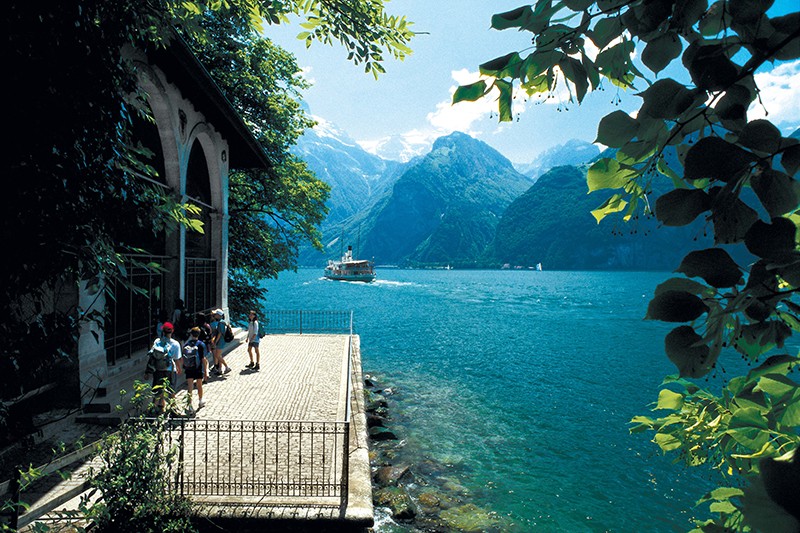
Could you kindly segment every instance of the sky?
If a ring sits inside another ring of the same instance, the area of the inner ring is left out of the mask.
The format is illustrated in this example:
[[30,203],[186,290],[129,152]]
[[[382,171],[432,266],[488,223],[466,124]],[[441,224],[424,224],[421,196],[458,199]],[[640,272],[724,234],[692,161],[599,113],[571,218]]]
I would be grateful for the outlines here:
[[[315,41],[309,49],[295,37],[303,30],[295,17],[290,24],[265,27],[267,36],[294,54],[306,77],[314,85],[303,94],[312,115],[342,130],[368,151],[382,155],[381,147],[389,139],[402,140],[414,154],[426,153],[435,139],[455,131],[462,131],[487,143],[515,163],[529,163],[543,151],[572,139],[595,140],[599,119],[618,108],[632,114],[642,103],[633,90],[622,91],[605,82],[605,90],[588,94],[581,105],[571,104],[563,93],[545,101],[514,99],[515,122],[499,123],[493,98],[451,105],[452,95],[458,85],[478,81],[478,65],[494,58],[530,47],[530,33],[513,30],[496,31],[490,28],[491,16],[524,5],[521,0],[391,0],[385,2],[387,14],[406,16],[413,24],[412,29],[419,33],[410,43],[414,53],[401,62],[387,56],[383,66],[388,71],[377,79],[346,59],[347,52],[337,43],[332,47]],[[787,135],[800,127],[800,60],[770,66],[757,75],[764,108],[753,106],[749,118],[763,118],[765,108],[770,119]],[[781,14],[797,9],[796,0],[777,0],[770,13]]]

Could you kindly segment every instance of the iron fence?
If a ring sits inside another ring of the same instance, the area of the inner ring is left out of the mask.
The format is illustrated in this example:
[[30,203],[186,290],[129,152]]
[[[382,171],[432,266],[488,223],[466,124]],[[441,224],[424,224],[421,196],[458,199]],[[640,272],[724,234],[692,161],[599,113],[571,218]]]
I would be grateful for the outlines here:
[[265,421],[172,419],[166,432],[167,444],[178,446],[179,460],[171,474],[175,480],[175,489],[183,495],[193,496],[257,497],[261,498],[280,497],[346,498],[348,483],[349,422]]
[[288,333],[311,334],[315,333],[328,334],[341,333],[353,335],[353,311],[299,310],[268,310],[261,320],[260,328],[265,333]]

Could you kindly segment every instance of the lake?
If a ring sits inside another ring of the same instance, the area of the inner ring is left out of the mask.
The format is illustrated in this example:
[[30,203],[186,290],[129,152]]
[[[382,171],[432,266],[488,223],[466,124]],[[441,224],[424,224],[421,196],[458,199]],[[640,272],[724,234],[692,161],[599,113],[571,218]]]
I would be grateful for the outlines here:
[[[667,273],[615,272],[481,271],[378,269],[378,280],[370,284],[323,280],[322,270],[302,269],[266,283],[268,309],[353,310],[356,333],[360,335],[364,373],[377,375],[383,385],[394,389],[389,408],[402,443],[402,460],[413,462],[428,460],[441,464],[476,506],[495,512],[509,531],[687,531],[694,502],[714,485],[711,472],[671,464],[672,458],[661,455],[650,434],[629,435],[629,420],[636,415],[648,414],[663,377],[676,371],[663,352],[663,339],[671,325],[642,320],[656,284],[671,276]],[[377,530],[394,531],[398,527],[385,518]]]

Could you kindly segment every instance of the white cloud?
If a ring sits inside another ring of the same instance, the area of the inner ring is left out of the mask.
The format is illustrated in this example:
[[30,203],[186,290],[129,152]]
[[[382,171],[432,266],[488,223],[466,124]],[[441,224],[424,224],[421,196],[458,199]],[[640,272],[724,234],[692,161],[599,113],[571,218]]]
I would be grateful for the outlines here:
[[[459,131],[477,138],[488,135],[495,135],[505,130],[510,125],[497,120],[499,89],[493,88],[488,94],[474,102],[464,101],[452,105],[452,97],[458,86],[470,84],[484,78],[489,84],[493,79],[467,69],[461,69],[450,73],[455,84],[449,88],[449,98],[436,104],[435,109],[426,115],[427,126],[422,128],[391,136],[372,140],[363,140],[357,141],[366,151],[390,159],[407,160],[414,156],[426,153],[437,138]],[[551,99],[545,94],[538,97],[530,98],[516,86],[512,103],[512,112],[515,118],[525,113],[528,108],[536,103],[565,104],[569,99],[569,92],[562,81]]]
[[313,69],[311,66],[305,66],[300,68],[299,74],[301,77],[312,85],[316,84],[316,79],[311,76],[311,73]]
[[798,102],[800,98],[800,59],[792,62],[781,64],[768,72],[757,73],[755,77],[756,83],[760,90],[761,103],[756,100],[750,107],[748,111],[748,120],[766,118],[775,124],[791,131],[797,128],[800,124],[800,106]]

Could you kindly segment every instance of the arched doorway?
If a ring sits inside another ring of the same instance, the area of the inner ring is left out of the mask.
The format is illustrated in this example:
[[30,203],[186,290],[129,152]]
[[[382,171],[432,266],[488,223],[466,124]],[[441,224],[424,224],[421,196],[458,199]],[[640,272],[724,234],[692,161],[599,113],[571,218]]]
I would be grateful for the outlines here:
[[199,312],[207,312],[216,306],[217,264],[212,252],[212,201],[210,177],[206,155],[200,140],[195,138],[192,146],[187,167],[186,184],[186,193],[188,201],[200,207],[202,211],[198,217],[203,223],[204,233],[187,230],[185,238],[185,259],[186,263],[185,296],[186,311],[192,314]]

